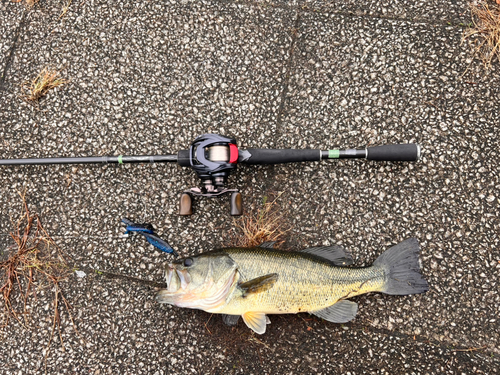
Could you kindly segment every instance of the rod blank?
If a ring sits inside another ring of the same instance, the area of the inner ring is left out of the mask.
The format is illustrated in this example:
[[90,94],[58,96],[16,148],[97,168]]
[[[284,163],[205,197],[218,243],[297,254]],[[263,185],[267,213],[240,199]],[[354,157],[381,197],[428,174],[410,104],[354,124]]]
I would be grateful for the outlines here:
[[40,158],[18,159],[0,159],[0,165],[36,165],[59,164],[107,164],[116,163],[120,164],[133,163],[145,163],[168,162],[177,162],[177,155],[155,155],[133,156],[119,156],[81,157],[57,158]]

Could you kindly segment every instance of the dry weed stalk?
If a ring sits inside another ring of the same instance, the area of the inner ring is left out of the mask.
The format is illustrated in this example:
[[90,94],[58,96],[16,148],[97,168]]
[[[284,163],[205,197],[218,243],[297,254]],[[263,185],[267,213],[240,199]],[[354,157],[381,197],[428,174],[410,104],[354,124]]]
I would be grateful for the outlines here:
[[266,242],[275,242],[275,247],[279,247],[284,241],[284,236],[290,229],[289,224],[284,216],[285,214],[278,205],[277,201],[281,195],[279,193],[278,197],[271,202],[267,202],[267,197],[264,197],[263,206],[254,214],[249,214],[241,217],[235,220],[235,227],[242,233],[233,239],[232,245],[240,247],[254,247]]
[[492,61],[496,58],[497,61],[500,61],[500,6],[486,0],[480,0],[470,4],[473,22],[473,26],[467,29],[464,33],[464,40],[473,36],[478,36],[480,40],[477,43],[475,54],[479,53],[486,67],[490,69]]
[[[10,248],[7,260],[0,261],[0,297],[4,307],[4,318],[0,329],[5,330],[13,317],[25,328],[31,327],[28,308],[31,302],[37,298],[37,291],[43,288],[51,288],[54,294],[53,305],[54,311],[52,332],[47,347],[47,355],[57,326],[61,342],[63,346],[60,323],[61,319],[60,314],[61,300],[66,307],[73,327],[75,327],[70,310],[71,307],[62,292],[59,283],[68,277],[70,270],[55,244],[43,227],[38,216],[30,213],[25,197],[25,193],[19,193],[22,200],[22,207],[20,217],[14,224],[14,231],[10,234],[16,244]],[[22,312],[17,311],[22,308]]]
[[55,70],[47,68],[44,68],[33,81],[29,83],[25,83],[28,93],[25,97],[28,101],[32,102],[36,102],[48,93],[48,91],[59,86],[66,84],[68,81],[63,79],[59,77],[59,72]]
[[72,2],[72,0],[66,0],[66,5],[64,5],[62,9],[62,13],[60,14],[59,19],[60,19],[65,16],[68,11],[70,6]]

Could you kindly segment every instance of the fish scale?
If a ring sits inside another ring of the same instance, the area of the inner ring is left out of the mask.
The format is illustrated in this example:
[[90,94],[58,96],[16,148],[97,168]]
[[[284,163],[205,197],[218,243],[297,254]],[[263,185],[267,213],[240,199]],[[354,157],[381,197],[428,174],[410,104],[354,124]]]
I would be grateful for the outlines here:
[[248,311],[264,312],[269,314],[290,313],[319,310],[332,305],[340,299],[350,297],[369,292],[382,290],[385,279],[384,269],[380,267],[356,268],[336,267],[330,262],[308,253],[273,250],[262,248],[231,248],[222,250],[237,263],[240,276],[239,282],[245,282],[264,275],[275,273],[279,275],[277,280],[273,287],[266,291],[252,294],[243,298],[239,298],[237,289],[226,300],[226,305],[211,312],[219,312],[238,315]]

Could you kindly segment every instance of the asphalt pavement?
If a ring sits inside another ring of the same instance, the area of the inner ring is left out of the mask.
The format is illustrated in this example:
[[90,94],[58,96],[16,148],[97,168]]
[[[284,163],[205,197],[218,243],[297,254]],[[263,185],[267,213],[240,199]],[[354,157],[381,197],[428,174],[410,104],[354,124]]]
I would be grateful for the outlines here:
[[[334,324],[307,314],[273,316],[264,336],[255,335],[240,321],[236,327],[225,326],[218,315],[156,304],[154,287],[135,279],[162,282],[162,263],[174,259],[150,246],[139,236],[123,237],[122,217],[152,224],[182,257],[228,245],[236,233],[227,198],[196,200],[194,216],[177,216],[179,193],[198,184],[196,174],[175,164],[40,166],[0,167],[0,251],[5,258],[12,243],[9,233],[22,205],[17,191],[26,191],[26,199],[76,271],[60,286],[71,305],[76,332],[66,309],[62,307],[61,328],[46,354],[51,328],[51,289],[42,289],[30,306],[33,325],[27,330],[13,320],[0,340],[0,374],[306,374],[496,374],[500,372],[499,280],[500,268],[500,154],[499,150],[500,68],[498,61],[487,71],[469,43],[462,43],[463,28],[471,21],[466,0],[404,1],[142,1],[112,2],[99,0],[67,1],[42,0],[29,10],[23,3],[0,0],[0,158],[168,154],[187,148],[199,134],[216,133],[236,138],[240,148],[352,148],[395,143],[420,143],[423,157],[417,163],[344,160],[270,166],[241,166],[230,178],[227,186],[242,190],[246,212],[256,211],[267,197],[275,197],[291,227],[284,246],[293,250],[319,245],[342,245],[352,253],[356,266],[369,266],[383,250],[412,236],[421,242],[422,271],[431,288],[426,294],[400,297],[373,293],[355,298],[360,312],[350,324]],[[23,85],[46,67],[57,68],[68,83],[49,92],[36,106],[23,99]]]

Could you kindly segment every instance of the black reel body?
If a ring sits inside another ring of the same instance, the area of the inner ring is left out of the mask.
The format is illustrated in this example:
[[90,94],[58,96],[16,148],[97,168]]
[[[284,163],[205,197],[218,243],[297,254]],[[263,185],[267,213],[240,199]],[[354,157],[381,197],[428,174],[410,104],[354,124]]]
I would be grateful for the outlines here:
[[226,189],[224,186],[231,172],[236,169],[239,155],[236,140],[219,135],[213,134],[205,134],[195,139],[189,150],[181,150],[178,154],[178,165],[192,168],[197,174],[202,181],[202,188],[192,188],[182,193],[180,201],[180,206],[179,215],[186,216],[192,214],[192,196],[215,197],[220,196],[226,193],[231,193],[231,215],[238,216],[243,214],[241,193],[236,189]]

